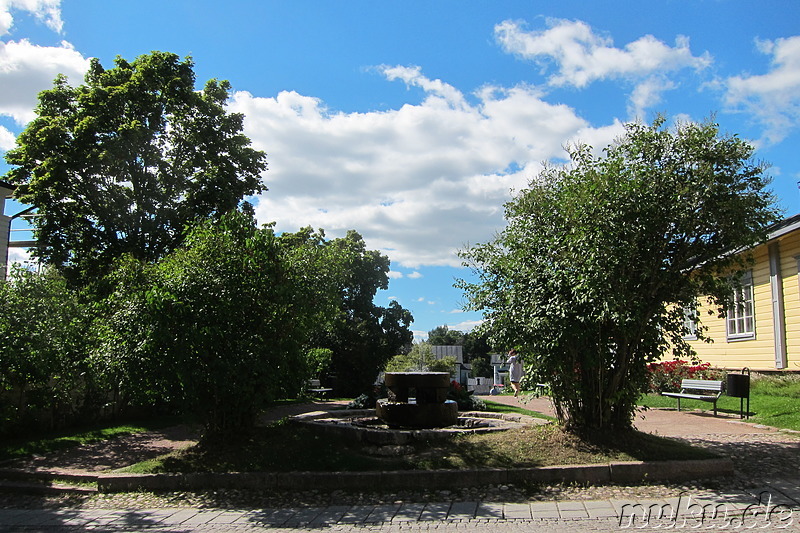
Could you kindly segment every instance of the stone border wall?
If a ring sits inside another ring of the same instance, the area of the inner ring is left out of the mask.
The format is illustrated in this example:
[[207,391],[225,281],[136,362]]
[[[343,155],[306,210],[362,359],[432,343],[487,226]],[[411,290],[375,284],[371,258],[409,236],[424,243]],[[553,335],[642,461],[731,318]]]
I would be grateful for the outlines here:
[[374,490],[419,488],[438,489],[524,482],[541,483],[572,482],[596,484],[620,483],[627,484],[649,481],[681,481],[733,475],[733,462],[728,458],[699,460],[643,462],[614,462],[602,464],[544,467],[538,468],[363,472],[212,473],[166,474],[101,474],[97,476],[98,490],[102,492],[120,492],[142,490],[190,490],[230,488],[303,490],[312,489]]

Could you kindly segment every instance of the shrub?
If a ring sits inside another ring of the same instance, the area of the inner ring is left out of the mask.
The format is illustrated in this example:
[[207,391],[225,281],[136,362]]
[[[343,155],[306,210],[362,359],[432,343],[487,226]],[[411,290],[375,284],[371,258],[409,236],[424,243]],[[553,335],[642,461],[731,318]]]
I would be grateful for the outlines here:
[[459,410],[465,411],[476,410],[486,410],[486,405],[484,401],[473,395],[474,391],[469,391],[456,381],[454,379],[450,384],[450,388],[448,392],[448,399],[455,401],[457,403]]
[[370,393],[364,393],[358,396],[347,405],[346,409],[374,409],[376,406],[377,400],[383,398],[387,398],[388,394],[386,385],[382,383],[378,385],[375,385]]
[[684,379],[695,379],[722,380],[726,377],[723,370],[711,367],[710,363],[689,364],[686,360],[673,360],[653,363],[648,364],[649,378],[648,392],[678,392],[681,388],[681,381]]
[[8,279],[0,283],[0,435],[31,429],[53,429],[64,425],[81,416],[86,403],[91,380],[87,374],[86,353],[91,343],[90,320],[90,308],[82,304],[77,293],[69,289],[64,278],[53,270],[47,269],[40,275],[21,269],[12,269]]

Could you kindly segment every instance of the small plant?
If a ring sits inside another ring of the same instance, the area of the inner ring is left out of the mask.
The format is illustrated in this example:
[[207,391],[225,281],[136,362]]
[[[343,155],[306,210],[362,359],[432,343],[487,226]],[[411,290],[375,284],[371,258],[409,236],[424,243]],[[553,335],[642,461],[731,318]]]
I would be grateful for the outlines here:
[[459,409],[463,411],[482,410],[486,410],[487,408],[484,401],[474,395],[474,391],[469,391],[456,381],[452,380],[450,384],[450,388],[448,392],[448,399],[451,400],[456,401]]
[[657,393],[664,392],[678,392],[681,388],[681,380],[686,379],[725,380],[725,371],[711,367],[710,363],[704,363],[690,364],[685,360],[676,360],[653,363],[648,364],[649,378],[649,382],[648,391]]
[[383,398],[387,398],[388,396],[387,388],[383,382],[379,385],[375,385],[371,392],[362,394],[357,397],[347,405],[346,409],[374,409],[376,405],[377,400]]

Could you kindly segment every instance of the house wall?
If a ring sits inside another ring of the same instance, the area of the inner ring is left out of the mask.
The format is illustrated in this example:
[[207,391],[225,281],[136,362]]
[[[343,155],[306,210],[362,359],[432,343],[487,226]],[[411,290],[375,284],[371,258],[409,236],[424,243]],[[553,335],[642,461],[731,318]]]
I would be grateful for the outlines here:
[[6,263],[8,251],[8,241],[10,222],[10,217],[5,215],[5,202],[7,197],[10,197],[12,190],[2,186],[0,186],[0,281],[6,278]]
[[781,276],[780,284],[783,300],[787,370],[800,370],[800,280],[798,276],[798,257],[800,253],[800,231],[795,231],[756,248],[753,253],[755,262],[752,268],[754,294],[755,338],[743,340],[727,340],[726,319],[707,314],[708,308],[702,304],[699,310],[701,322],[708,328],[705,334],[715,342],[689,341],[696,351],[701,361],[710,363],[715,366],[733,369],[749,368],[753,370],[776,370],[775,333],[775,323],[773,319],[773,296],[770,275],[769,246],[777,241]]
[[800,370],[800,275],[798,275],[798,265],[800,261],[800,231],[796,231],[780,241],[781,251],[781,266],[783,274],[783,284],[787,347],[787,370]]

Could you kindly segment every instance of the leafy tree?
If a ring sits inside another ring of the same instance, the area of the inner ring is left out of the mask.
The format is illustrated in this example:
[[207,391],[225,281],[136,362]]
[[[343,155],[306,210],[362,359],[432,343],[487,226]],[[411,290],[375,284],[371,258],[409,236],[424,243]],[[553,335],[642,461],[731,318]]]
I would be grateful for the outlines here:
[[61,425],[82,408],[87,384],[86,367],[86,354],[90,345],[88,310],[80,303],[76,293],[67,288],[64,278],[49,269],[41,275],[18,269],[13,271],[7,281],[0,281],[0,388],[0,433],[19,428],[21,424],[37,421],[51,427]]
[[311,377],[310,379],[323,379],[330,365],[332,357],[332,351],[327,348],[313,348],[307,351],[306,359],[308,367],[308,372]]
[[472,367],[472,376],[493,377],[493,369],[491,362],[490,352],[492,350],[485,332],[475,330],[465,334],[464,339],[464,353],[465,359],[469,362]]
[[463,345],[465,339],[465,335],[463,332],[456,330],[450,330],[447,325],[441,325],[428,332],[428,343],[434,346],[457,345]]
[[452,374],[454,371],[456,362],[455,358],[450,356],[437,359],[434,357],[430,342],[420,342],[413,345],[409,353],[405,354],[399,354],[394,357],[387,363],[386,372],[416,372],[420,371],[433,372],[448,372]]
[[646,363],[659,359],[668,347],[690,351],[684,340],[683,309],[705,294],[723,312],[730,289],[730,277],[744,266],[733,253],[764,238],[766,226],[777,218],[763,164],[752,161],[753,147],[735,136],[721,136],[715,123],[684,123],[669,131],[660,117],[651,125],[627,124],[625,135],[597,158],[586,145],[571,149],[572,165],[547,168],[505,206],[508,225],[493,241],[462,252],[467,263],[475,268],[480,280],[475,284],[460,282],[469,295],[471,308],[484,311],[494,345],[519,346],[524,350],[528,373],[551,386],[558,418],[571,429],[609,431],[630,427],[638,396],[646,385]]
[[459,345],[463,347],[463,351],[464,361],[471,364],[473,376],[490,376],[494,373],[491,364],[491,360],[489,353],[491,349],[489,345],[486,333],[477,331],[469,332],[465,333],[457,330],[450,330],[447,325],[441,325],[428,332],[428,344],[433,346],[448,345]]
[[54,87],[39,94],[37,116],[17,138],[17,147],[6,154],[7,163],[15,166],[4,178],[17,186],[16,197],[37,207],[40,216],[35,219],[36,254],[46,262],[59,268],[70,280],[85,282],[106,273],[115,258],[127,253],[138,259],[154,261],[176,248],[187,225],[198,219],[217,218],[236,207],[244,196],[265,190],[259,174],[266,169],[265,154],[251,148],[249,139],[242,134],[243,115],[227,113],[224,106],[231,86],[227,81],[209,80],[202,91],[196,91],[192,60],[168,53],[154,52],[129,62],[118,56],[113,69],[105,70],[97,59],[93,60],[83,85],[71,88],[63,75],[56,78]]
[[324,245],[336,259],[340,276],[338,284],[340,306],[326,325],[322,324],[313,337],[311,346],[330,348],[333,353],[330,368],[336,379],[335,387],[337,394],[355,396],[370,389],[379,373],[390,359],[412,341],[413,335],[409,328],[413,318],[410,312],[393,300],[387,308],[375,305],[374,298],[377,291],[388,287],[389,258],[376,251],[367,250],[362,237],[356,231],[349,231],[346,237],[329,241]]
[[119,360],[120,379],[130,388],[125,392],[140,402],[165,401],[203,417],[209,436],[251,427],[259,411],[274,399],[297,393],[309,376],[305,348],[311,331],[337,308],[339,294],[335,276],[329,278],[327,248],[320,246],[321,235],[310,232],[292,235],[292,239],[277,237],[269,226],[258,228],[250,216],[234,210],[217,223],[205,222],[189,233],[183,246],[150,267],[130,258],[118,273],[118,291],[114,294],[107,346],[103,359],[112,368]]

